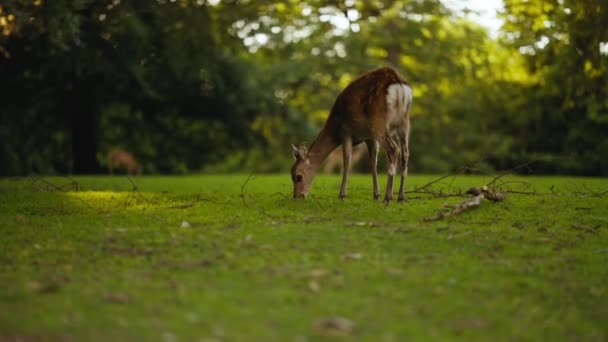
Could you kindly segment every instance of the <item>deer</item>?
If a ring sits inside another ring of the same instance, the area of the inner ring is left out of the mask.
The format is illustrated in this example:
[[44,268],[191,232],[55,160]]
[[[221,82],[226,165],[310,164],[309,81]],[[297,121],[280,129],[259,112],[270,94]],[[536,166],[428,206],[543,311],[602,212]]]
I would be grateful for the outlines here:
[[141,174],[141,169],[137,160],[132,154],[126,151],[122,150],[117,150],[110,153],[108,166],[110,175],[113,175],[115,169],[124,169],[130,175]]
[[377,158],[380,145],[386,152],[388,163],[388,176],[383,203],[387,205],[393,200],[393,182],[399,166],[401,176],[398,197],[399,202],[405,202],[405,180],[407,176],[409,155],[410,111],[413,99],[413,92],[411,86],[393,68],[383,67],[366,72],[359,76],[339,93],[324,125],[310,146],[303,144],[299,146],[291,145],[295,160],[291,170],[291,177],[293,184],[293,197],[303,199],[308,195],[317,170],[330,153],[339,146],[343,145],[343,169],[339,197],[342,201],[347,198],[347,186],[349,169],[353,147],[363,142],[367,145],[372,177],[374,201],[380,199],[377,169]]

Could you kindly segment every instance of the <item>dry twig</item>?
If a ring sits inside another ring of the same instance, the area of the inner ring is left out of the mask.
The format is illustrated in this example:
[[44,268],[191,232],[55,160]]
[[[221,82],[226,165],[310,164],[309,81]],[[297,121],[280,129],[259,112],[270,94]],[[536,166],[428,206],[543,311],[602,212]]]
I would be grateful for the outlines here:
[[443,209],[436,214],[432,216],[424,218],[424,221],[431,222],[440,220],[446,217],[457,215],[467,210],[479,207],[482,203],[484,198],[494,202],[502,201],[507,197],[504,193],[494,189],[490,189],[486,186],[479,188],[471,188],[465,193],[474,195],[474,197],[469,198],[456,205],[446,204]]
[[424,221],[430,222],[433,221],[437,221],[447,217],[459,214],[464,211],[479,207],[484,199],[484,194],[479,194],[462,202],[457,205],[444,205],[444,207],[452,210],[441,210],[436,214],[432,216],[424,218]]
[[255,179],[254,177],[253,179],[253,174],[250,174],[242,185],[241,187],[241,191],[240,196],[242,200],[244,206],[248,208],[252,207],[261,214],[270,218],[275,218],[275,217],[267,213],[264,209],[259,207],[252,203],[251,204],[251,205],[247,202],[246,197],[245,189],[247,185],[250,181]]

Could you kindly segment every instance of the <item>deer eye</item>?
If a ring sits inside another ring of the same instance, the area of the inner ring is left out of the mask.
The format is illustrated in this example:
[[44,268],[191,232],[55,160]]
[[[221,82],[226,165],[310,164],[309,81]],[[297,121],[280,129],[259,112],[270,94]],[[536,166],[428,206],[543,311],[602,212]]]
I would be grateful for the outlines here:
[[301,182],[302,180],[302,175],[296,175],[295,179],[296,179],[297,182]]

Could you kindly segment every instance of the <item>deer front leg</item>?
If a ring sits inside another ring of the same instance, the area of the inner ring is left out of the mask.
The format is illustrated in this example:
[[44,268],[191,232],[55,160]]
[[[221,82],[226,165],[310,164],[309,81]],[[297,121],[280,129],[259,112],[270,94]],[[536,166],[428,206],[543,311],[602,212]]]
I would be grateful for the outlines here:
[[370,162],[373,182],[373,196],[374,200],[378,200],[380,197],[380,193],[378,181],[377,167],[378,149],[378,142],[374,140],[367,140],[366,143],[368,150],[368,154]]
[[339,197],[341,199],[345,199],[347,196],[347,184],[349,168],[351,159],[352,151],[352,139],[349,137],[345,137],[343,143],[343,175],[342,180]]
[[385,204],[389,204],[393,197],[393,185],[394,177],[396,173],[398,153],[398,145],[391,136],[387,134],[385,138],[384,147],[386,149],[388,160],[388,173],[387,186],[384,201]]

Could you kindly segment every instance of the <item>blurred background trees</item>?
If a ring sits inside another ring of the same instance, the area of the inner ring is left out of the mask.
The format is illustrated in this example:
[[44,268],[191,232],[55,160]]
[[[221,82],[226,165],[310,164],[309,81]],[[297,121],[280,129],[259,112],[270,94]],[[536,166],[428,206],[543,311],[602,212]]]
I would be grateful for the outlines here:
[[466,12],[455,11],[438,0],[349,1],[123,0],[11,0],[0,4],[0,175],[104,172],[109,152],[118,148],[130,151],[140,160],[144,173],[225,172],[284,172],[292,160],[289,144],[312,140],[323,123],[337,95],[358,73],[387,64],[396,68],[413,84],[414,92],[411,172],[442,172],[481,160],[484,168],[508,169],[533,160],[533,172],[608,175],[608,64],[608,6],[603,0],[504,0],[504,26],[495,38],[485,28],[469,20]]

